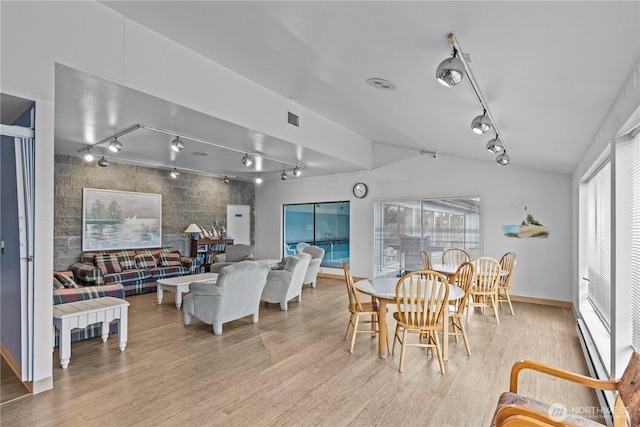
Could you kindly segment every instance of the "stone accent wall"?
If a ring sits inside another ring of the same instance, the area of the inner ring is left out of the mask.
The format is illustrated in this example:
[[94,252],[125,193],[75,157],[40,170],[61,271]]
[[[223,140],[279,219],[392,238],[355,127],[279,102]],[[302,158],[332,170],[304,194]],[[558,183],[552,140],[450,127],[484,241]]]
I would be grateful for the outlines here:
[[221,178],[202,176],[181,172],[177,179],[171,178],[168,170],[163,170],[119,164],[110,161],[109,167],[99,167],[95,161],[88,163],[79,158],[55,154],[54,183],[54,270],[67,270],[71,264],[77,262],[82,251],[82,208],[83,188],[90,188],[162,194],[162,246],[175,246],[184,254],[189,253],[191,235],[183,232],[190,223],[208,227],[216,218],[226,224],[226,210],[227,204],[251,205],[251,240],[254,241],[255,229],[255,188],[252,182],[235,181],[225,184]]

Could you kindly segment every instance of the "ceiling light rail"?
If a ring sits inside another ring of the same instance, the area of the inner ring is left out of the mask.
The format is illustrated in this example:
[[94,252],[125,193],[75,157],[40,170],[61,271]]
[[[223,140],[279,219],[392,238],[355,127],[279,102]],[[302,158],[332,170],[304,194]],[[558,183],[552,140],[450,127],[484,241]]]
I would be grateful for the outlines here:
[[[441,63],[436,72],[437,77],[441,83],[448,87],[452,87],[461,81],[463,78],[455,79],[451,79],[450,85],[442,81],[441,76],[446,75],[446,65],[455,59],[459,59],[463,65],[465,72],[474,91],[483,109],[483,115],[476,117],[472,124],[472,129],[478,133],[483,133],[489,130],[486,121],[482,123],[477,123],[478,130],[473,126],[484,117],[488,119],[496,134],[495,140],[499,140],[501,147],[497,152],[500,153],[496,159],[496,162],[501,165],[508,165],[511,159],[507,153],[507,146],[502,133],[499,130],[498,126],[480,89],[469,65],[467,57],[461,48],[456,37],[452,33],[448,35],[448,40],[453,52],[453,56]],[[497,148],[494,144],[487,144],[487,149],[492,152]],[[459,63],[455,60],[454,64],[459,67]],[[454,73],[460,71],[453,68]]]

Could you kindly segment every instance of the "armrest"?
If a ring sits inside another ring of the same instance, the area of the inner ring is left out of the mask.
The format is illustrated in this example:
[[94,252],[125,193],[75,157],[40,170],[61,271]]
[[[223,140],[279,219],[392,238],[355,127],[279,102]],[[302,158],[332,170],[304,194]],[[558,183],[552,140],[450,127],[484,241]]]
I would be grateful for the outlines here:
[[199,268],[201,264],[199,259],[195,257],[191,257],[181,256],[180,259],[183,266],[189,269],[190,274],[195,274],[199,272]]
[[221,253],[213,256],[213,261],[214,263],[219,262],[226,262],[226,253]]
[[600,380],[589,377],[546,365],[541,363],[529,360],[521,360],[514,364],[511,371],[510,382],[510,392],[517,393],[518,386],[518,375],[522,370],[529,369],[547,374],[559,378],[593,388],[610,391],[614,391],[618,390],[619,380]]
[[81,285],[96,286],[100,286],[105,284],[104,274],[101,269],[95,266],[89,264],[81,263],[74,263],[70,268],[76,281]]
[[217,285],[213,283],[201,282],[192,282],[189,286],[189,290],[195,295],[211,295],[209,296],[223,295],[224,292],[222,288]]
[[496,427],[505,427],[512,426],[516,427],[529,426],[556,426],[560,427],[569,426],[577,426],[576,424],[567,422],[566,420],[556,421],[552,419],[548,413],[541,412],[522,405],[509,405],[500,409],[496,415]]

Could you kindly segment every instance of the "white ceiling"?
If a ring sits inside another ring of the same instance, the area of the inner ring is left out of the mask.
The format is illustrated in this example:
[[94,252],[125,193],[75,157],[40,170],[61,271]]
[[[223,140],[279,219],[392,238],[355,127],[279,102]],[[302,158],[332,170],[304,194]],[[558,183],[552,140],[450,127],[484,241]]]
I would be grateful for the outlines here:
[[[446,35],[454,32],[464,52],[471,56],[471,68],[506,143],[513,165],[566,173],[572,172],[640,57],[640,2],[586,1],[558,2],[516,1],[426,2],[372,1],[334,2],[106,1],[102,4],[291,100],[377,143],[409,148],[397,150],[397,157],[416,155],[422,150],[494,161],[495,157],[483,148],[494,133],[478,136],[470,131],[470,120],[483,111],[467,79],[455,88],[444,88],[434,79],[436,66],[451,54]],[[90,139],[84,133],[84,119],[105,122],[93,141],[107,137],[137,123],[155,126],[307,166],[309,175],[327,174],[359,169],[348,162],[295,146],[296,141],[282,141],[104,81],[59,65],[56,74],[56,152],[73,154]],[[212,153],[209,157],[181,156],[182,167],[244,176],[237,152],[227,157]],[[391,92],[376,90],[364,82],[372,76],[396,82],[398,89]],[[149,161],[172,162],[167,153],[159,154],[156,145],[143,151]],[[89,115],[80,100],[98,96],[103,104]],[[133,132],[140,148],[153,132],[140,130]],[[392,161],[395,156],[376,156],[376,166]],[[290,167],[277,162],[265,165],[265,170]],[[186,152],[205,152],[202,146],[187,146]],[[258,143],[266,137],[270,144]],[[167,142],[173,138],[160,134]],[[221,164],[211,160],[220,156]]]

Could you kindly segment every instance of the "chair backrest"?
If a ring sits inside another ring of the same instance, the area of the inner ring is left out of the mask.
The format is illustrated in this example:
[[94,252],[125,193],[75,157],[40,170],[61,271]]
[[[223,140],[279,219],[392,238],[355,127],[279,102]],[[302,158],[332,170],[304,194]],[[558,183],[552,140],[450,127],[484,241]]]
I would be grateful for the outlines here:
[[465,293],[463,298],[456,300],[456,313],[460,315],[463,314],[473,281],[474,277],[474,266],[469,262],[463,262],[458,268],[455,274],[451,279],[451,283],[462,289]]
[[516,254],[512,252],[508,252],[502,256],[499,263],[502,270],[506,270],[509,271],[509,274],[505,276],[500,276],[499,286],[504,287],[508,287],[510,283],[511,276],[516,263]]
[[302,251],[302,252],[307,253],[311,255],[312,259],[322,259],[324,255],[325,251],[323,248],[316,246],[305,246]]
[[352,276],[346,262],[343,260],[342,262],[348,294],[349,300],[349,309],[356,312],[363,311],[362,305]]
[[236,262],[253,259],[253,253],[254,249],[253,245],[239,244],[232,244],[234,245],[229,245],[225,248],[226,258],[226,262]]
[[460,265],[461,263],[469,261],[470,257],[468,253],[464,250],[460,248],[449,248],[444,251],[442,257],[442,263],[447,264]]
[[432,270],[419,270],[406,275],[399,279],[396,289],[396,301],[398,313],[402,323],[418,329],[427,326],[442,327],[443,318],[448,301],[449,285],[447,278],[443,275]]
[[429,256],[427,252],[425,251],[420,251],[420,256],[422,264],[422,268],[425,270],[432,270],[432,264]]
[[304,242],[301,242],[296,245],[297,254],[303,251],[305,247],[311,246],[309,244]]
[[496,259],[489,257],[478,257],[470,261],[474,267],[474,272],[475,280],[474,278],[473,288],[475,292],[482,292],[486,293],[495,292],[496,288],[498,285],[501,268],[499,263]]
[[[614,420],[614,426],[627,426],[625,412],[629,414],[630,426],[636,426],[640,425],[640,352],[634,351],[628,364],[620,380],[618,390],[618,396],[615,403]],[[620,407],[624,405],[625,411]]]

